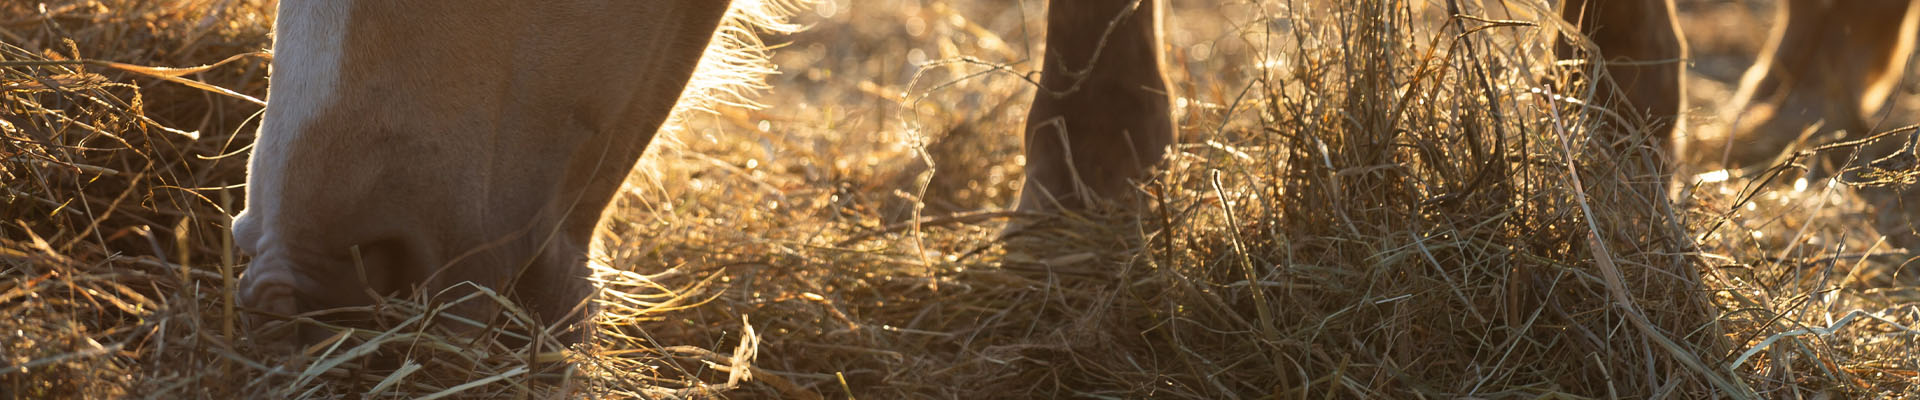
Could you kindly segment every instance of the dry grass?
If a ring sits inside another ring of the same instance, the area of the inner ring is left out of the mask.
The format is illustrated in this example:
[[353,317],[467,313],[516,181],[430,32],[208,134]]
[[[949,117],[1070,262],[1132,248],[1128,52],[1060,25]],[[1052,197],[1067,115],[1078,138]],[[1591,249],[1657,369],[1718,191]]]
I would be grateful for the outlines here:
[[[491,397],[1004,398],[1008,397],[1191,398],[1675,398],[1916,397],[1920,292],[1905,253],[1880,245],[1853,191],[1742,177],[1689,186],[1682,207],[1661,200],[1646,156],[1616,154],[1612,142],[1634,128],[1578,101],[1588,92],[1542,48],[1554,22],[1469,4],[1466,13],[1522,23],[1446,18],[1444,8],[1375,2],[1302,5],[1287,0],[1176,5],[1169,29],[1184,139],[1141,214],[1045,218],[994,212],[1019,186],[1018,138],[1043,10],[1036,1],[922,2],[899,0],[831,4],[800,21],[813,29],[783,38],[768,109],[693,114],[642,162],[610,213],[594,257],[606,290],[599,340],[568,352],[457,337],[419,317],[440,304],[394,299],[375,308],[393,329],[347,332],[293,360],[238,336],[230,286],[245,261],[228,243],[226,223],[238,204],[244,154],[257,104],[97,63],[48,62],[81,59],[156,66],[200,66],[265,48],[271,4],[228,0],[74,0],[45,5],[0,3],[0,218],[0,397]],[[263,59],[245,58],[183,77],[259,98],[265,90]],[[996,241],[1001,224],[1017,218],[1034,226]]]

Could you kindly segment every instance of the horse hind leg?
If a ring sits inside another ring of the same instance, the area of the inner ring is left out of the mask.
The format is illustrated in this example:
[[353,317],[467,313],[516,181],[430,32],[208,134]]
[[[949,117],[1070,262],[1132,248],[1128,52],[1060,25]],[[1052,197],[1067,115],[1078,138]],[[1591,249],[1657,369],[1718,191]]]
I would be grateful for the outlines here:
[[1561,11],[1562,19],[1576,26],[1598,51],[1598,55],[1582,51],[1571,41],[1556,42],[1555,55],[1562,59],[1584,58],[1603,67],[1608,80],[1586,77],[1593,86],[1592,104],[1604,106],[1620,118],[1604,117],[1600,120],[1615,136],[1602,139],[1615,144],[1619,162],[1642,195],[1671,198],[1684,142],[1678,135],[1681,111],[1685,108],[1683,78],[1686,52],[1671,0],[1566,0]]
[[[1797,143],[1803,147],[1832,141],[1858,139],[1885,128],[1872,118],[1886,103],[1901,78],[1906,75],[1909,59],[1920,36],[1920,2],[1909,0],[1785,0],[1778,8],[1778,26],[1756,62],[1745,74],[1731,109],[1739,112],[1730,136],[1721,151],[1732,164],[1765,162]],[[1865,188],[1859,192],[1871,205],[1875,226],[1895,248],[1920,249],[1920,194],[1920,189],[1911,186]],[[1909,142],[1904,134],[1866,146],[1850,164],[1853,151],[1832,151],[1808,162],[1825,165],[1814,169],[1817,174],[1834,174],[1839,167],[1861,165],[1900,150]]]
[[1135,193],[1134,183],[1147,178],[1174,140],[1175,130],[1171,114],[1172,91],[1165,76],[1161,44],[1161,0],[1052,0],[1049,6],[1046,50],[1041,80],[1026,123],[1027,181],[1020,194],[1019,210],[1083,209],[1106,200],[1123,200]]
[[[1685,105],[1683,79],[1686,48],[1676,21],[1673,3],[1669,0],[1641,0],[1619,1],[1593,0],[1567,0],[1562,9],[1562,18],[1575,26],[1601,51],[1600,55],[1588,58],[1602,64],[1615,85],[1597,87],[1594,99],[1646,131],[1653,146],[1664,153],[1660,164],[1665,172],[1671,172],[1681,148],[1677,133],[1681,120],[1678,116]],[[1556,55],[1563,60],[1580,57],[1574,45],[1564,41],[1556,44]]]
[[[1874,128],[1868,117],[1878,111],[1903,75],[1916,38],[1916,21],[1920,11],[1913,0],[1851,0],[1837,1],[1787,0],[1778,7],[1778,24],[1755,64],[1746,72],[1732,104],[1738,112],[1732,134],[1721,151],[1734,164],[1766,162],[1808,134],[1827,136],[1819,141],[1837,140],[1839,132],[1856,139]],[[1848,154],[1836,154],[1819,162],[1841,163]]]

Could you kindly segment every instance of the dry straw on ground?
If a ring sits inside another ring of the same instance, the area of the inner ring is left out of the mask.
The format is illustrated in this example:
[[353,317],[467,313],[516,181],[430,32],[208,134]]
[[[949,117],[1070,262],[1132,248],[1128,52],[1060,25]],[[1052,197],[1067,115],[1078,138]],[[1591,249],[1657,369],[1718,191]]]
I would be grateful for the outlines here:
[[[786,38],[767,111],[728,109],[688,116],[671,141],[644,160],[610,212],[595,256],[606,291],[598,341],[566,352],[550,346],[513,348],[442,332],[459,320],[419,318],[448,300],[392,299],[374,308],[393,330],[345,332],[296,361],[248,342],[237,331],[230,286],[244,263],[226,235],[259,105],[179,81],[190,80],[255,98],[265,93],[265,59],[247,56],[205,71],[138,70],[105,63],[174,67],[208,64],[265,49],[272,4],[238,0],[76,0],[0,7],[0,320],[0,397],[489,397],[1004,398],[1008,397],[1193,398],[1674,398],[1913,397],[1920,368],[1915,332],[1920,296],[1905,253],[1874,246],[1869,224],[1847,190],[1795,190],[1790,180],[1688,184],[1681,207],[1662,200],[1649,156],[1616,153],[1622,133],[1639,129],[1582,102],[1596,86],[1579,84],[1583,63],[1552,64],[1543,45],[1559,27],[1536,8],[1490,8],[1467,1],[1458,19],[1441,6],[1372,1],[1175,4],[1170,30],[1184,139],[1140,214],[1046,218],[979,210],[1007,203],[1018,184],[1017,137],[1041,10],[1033,1],[827,3],[803,21],[813,29]],[[1001,239],[998,227],[1013,219],[1032,224]]]

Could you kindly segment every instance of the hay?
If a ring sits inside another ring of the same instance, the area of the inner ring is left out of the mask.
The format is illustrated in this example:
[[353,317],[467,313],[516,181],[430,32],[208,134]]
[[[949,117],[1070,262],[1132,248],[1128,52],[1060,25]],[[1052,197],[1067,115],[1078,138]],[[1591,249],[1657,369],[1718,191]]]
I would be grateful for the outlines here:
[[[205,65],[264,48],[271,5],[245,1],[74,1],[0,6],[0,259],[0,397],[502,397],[993,398],[1020,397],[1308,398],[1516,397],[1736,398],[1916,396],[1920,294],[1903,253],[1878,245],[1857,194],[1762,177],[1682,185],[1683,207],[1669,205],[1645,155],[1623,156],[1612,142],[1634,127],[1584,103],[1587,85],[1548,61],[1549,13],[1465,7],[1480,19],[1447,19],[1445,11],[1395,2],[1176,4],[1169,26],[1184,136],[1143,213],[1042,217],[992,211],[1018,189],[1017,133],[1037,41],[1037,2],[931,3],[896,0],[821,5],[798,21],[814,27],[785,39],[765,111],[725,107],[684,115],[677,145],[648,156],[609,211],[593,256],[604,307],[596,343],[563,351],[548,338],[511,338],[513,315],[491,328],[428,315],[453,304],[394,298],[360,311],[379,314],[380,330],[345,330],[296,358],[247,342],[236,330],[230,285],[245,261],[230,246],[225,224],[240,194],[242,159],[259,108],[248,101],[82,60],[169,67]],[[264,61],[248,58],[179,77],[257,97],[265,92]],[[1029,226],[1000,239],[999,227],[1012,220]],[[504,302],[482,290],[460,301]]]

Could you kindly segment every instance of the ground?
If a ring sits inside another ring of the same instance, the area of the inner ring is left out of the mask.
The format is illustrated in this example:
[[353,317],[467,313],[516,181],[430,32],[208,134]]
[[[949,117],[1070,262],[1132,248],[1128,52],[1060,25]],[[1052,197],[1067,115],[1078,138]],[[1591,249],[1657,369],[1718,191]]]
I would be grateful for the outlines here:
[[[796,17],[808,30],[769,38],[779,69],[758,107],[691,112],[641,161],[607,217],[594,258],[607,288],[600,340],[569,351],[467,345],[432,331],[358,332],[295,360],[248,342],[236,329],[229,288],[246,259],[232,250],[224,218],[239,207],[242,161],[259,105],[152,75],[176,75],[260,98],[266,86],[264,60],[246,57],[205,71],[148,71],[46,60],[95,60],[164,67],[203,65],[266,48],[271,5],[245,0],[79,1],[0,5],[0,158],[6,192],[0,222],[0,397],[502,397],[987,398],[1020,397],[1184,398],[1905,397],[1918,396],[1920,292],[1906,252],[1881,245],[1853,188],[1739,177],[1700,185],[1676,205],[1649,196],[1629,160],[1593,143],[1622,129],[1539,94],[1566,74],[1547,65],[1541,26],[1460,21],[1467,26],[1498,25],[1463,37],[1444,24],[1445,3],[1173,2],[1167,29],[1183,139],[1142,213],[1043,218],[1000,212],[1020,186],[1019,132],[1037,62],[1044,5],[1037,1],[832,0]],[[1771,23],[1770,2],[1680,1],[1692,49],[1689,122],[1701,146],[1724,145],[1725,101]],[[1911,82],[1897,92],[1887,127],[1916,119]],[[1537,14],[1465,4],[1468,14],[1535,22]],[[396,298],[392,314],[419,315],[419,307]]]

